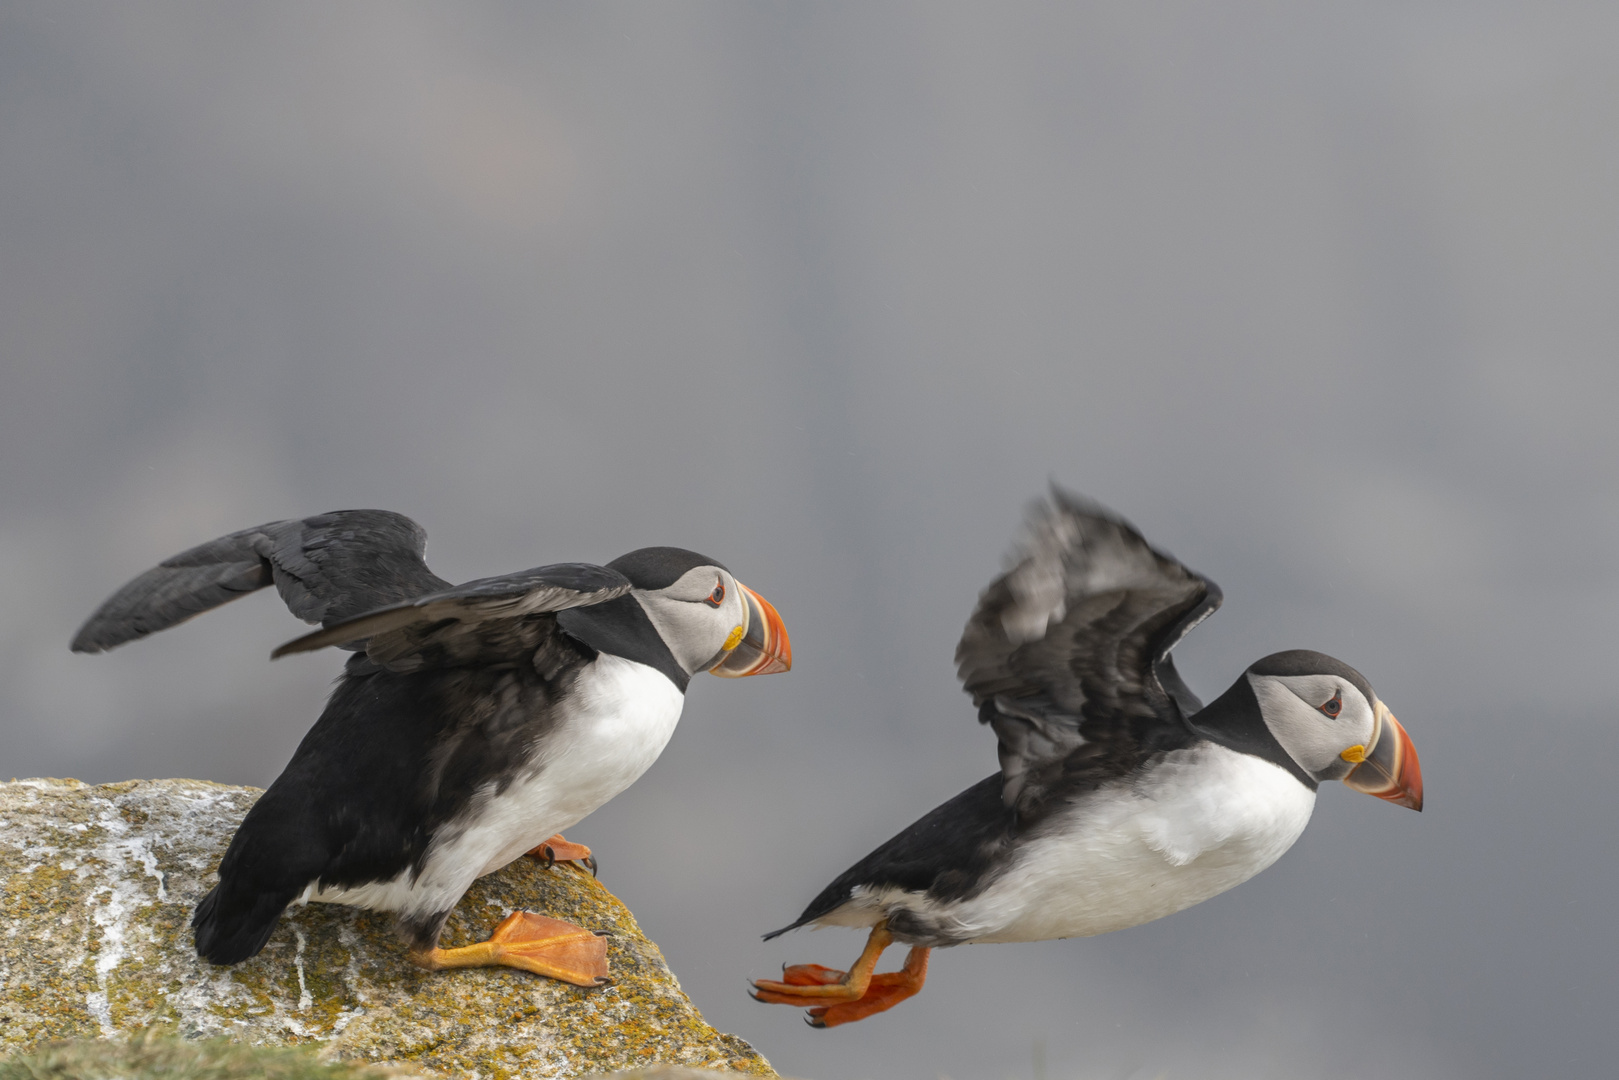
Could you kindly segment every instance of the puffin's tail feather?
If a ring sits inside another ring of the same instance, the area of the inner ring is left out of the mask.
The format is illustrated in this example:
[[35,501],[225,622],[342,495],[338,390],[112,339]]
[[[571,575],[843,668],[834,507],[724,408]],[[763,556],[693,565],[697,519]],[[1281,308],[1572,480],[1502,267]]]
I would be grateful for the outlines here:
[[296,894],[228,894],[223,881],[207,894],[199,904],[191,921],[197,953],[203,958],[218,965],[234,965],[255,955],[263,948],[278,922],[282,913]]
[[767,941],[819,920],[841,907],[852,899],[854,890],[858,886],[870,883],[859,875],[863,864],[858,864],[829,885],[809,904],[795,921],[788,925],[763,935],[763,940]]

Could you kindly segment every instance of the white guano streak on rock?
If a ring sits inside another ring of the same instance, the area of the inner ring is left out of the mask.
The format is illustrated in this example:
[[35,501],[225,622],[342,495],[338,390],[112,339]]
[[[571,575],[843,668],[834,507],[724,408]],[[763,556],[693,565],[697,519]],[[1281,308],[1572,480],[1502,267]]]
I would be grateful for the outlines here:
[[361,977],[360,961],[361,941],[351,925],[344,924],[338,930],[339,942],[346,952],[347,958],[342,971],[342,977],[345,987],[358,1004],[357,1008],[343,1007],[333,1023],[333,1031],[339,1035],[355,1019],[364,1015],[370,1000]]
[[[95,967],[98,990],[87,994],[86,1007],[97,1022],[103,1037],[110,1037],[118,1032],[112,1021],[107,977],[124,957],[131,902],[138,890],[124,874],[124,856],[115,840],[92,849],[104,868],[109,883],[93,889],[89,898],[95,906],[91,920],[101,931]],[[100,823],[115,836],[127,831],[127,824],[118,817],[103,811]],[[92,869],[86,865],[77,869],[82,873]],[[104,894],[107,900],[99,901]]]
[[307,988],[304,961],[304,957],[307,944],[306,934],[300,929],[294,929],[296,944],[294,960],[300,992],[299,996],[298,1011],[308,1014],[313,1004],[311,992]]
[[[111,1036],[118,1031],[112,1020],[107,978],[127,956],[128,936],[135,911],[153,901],[145,894],[143,881],[130,873],[130,861],[139,861],[145,876],[156,882],[155,901],[167,901],[166,886],[149,836],[128,836],[130,826],[110,804],[99,815],[98,824],[110,838],[92,848],[93,857],[105,874],[107,883],[93,890],[90,895],[92,903],[105,896],[92,913],[92,922],[102,931],[95,964],[97,990],[86,995],[86,1008],[96,1020],[103,1036]],[[75,869],[80,876],[94,872],[96,866],[79,864]]]

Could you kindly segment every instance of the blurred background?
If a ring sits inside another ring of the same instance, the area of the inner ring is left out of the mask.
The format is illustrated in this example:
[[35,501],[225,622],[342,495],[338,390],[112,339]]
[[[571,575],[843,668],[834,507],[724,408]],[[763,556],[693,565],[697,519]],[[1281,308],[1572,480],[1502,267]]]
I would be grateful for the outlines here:
[[[784,1073],[820,1079],[1501,1078],[1604,1075],[1619,1050],[1614,656],[1619,526],[1619,6],[1591,2],[884,4],[0,5],[0,762],[6,776],[190,777],[265,785],[317,715],[340,656],[267,657],[303,627],[265,594],[104,657],[69,654],[73,629],[117,585],[165,556],[238,527],[339,508],[389,507],[425,524],[435,571],[455,580],[668,543],[714,554],[781,609],[795,644],[790,676],[692,685],[681,730],[644,780],[576,828],[713,1024],[751,1039]],[[996,767],[993,745],[953,678],[952,648],[979,589],[996,573],[1024,506],[1052,479],[1106,502],[1226,591],[1227,603],[1176,654],[1192,686],[1212,698],[1257,657],[1288,646],[1328,650],[1364,671],[1421,748],[1429,805],[1421,816],[1333,786],[1296,849],[1250,884],[1167,920],[1098,938],[939,953],[925,994],[874,1020],[824,1033],[744,996],[744,978],[808,959],[843,967],[862,939],[839,929],[760,942],[869,847]]]

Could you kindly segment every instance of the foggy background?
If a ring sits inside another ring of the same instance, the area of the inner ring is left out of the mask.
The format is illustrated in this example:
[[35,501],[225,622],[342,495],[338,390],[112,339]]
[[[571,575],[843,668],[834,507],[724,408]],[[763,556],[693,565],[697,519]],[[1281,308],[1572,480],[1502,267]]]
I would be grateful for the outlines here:
[[[1065,1080],[1594,1077],[1608,1074],[1616,1047],[1615,541],[1619,539],[1619,8],[1609,3],[1010,4],[0,5],[0,772],[100,780],[176,776],[265,785],[317,715],[341,656],[267,657],[304,627],[264,594],[103,657],[69,654],[71,632],[121,582],[181,548],[260,522],[347,507],[389,507],[424,523],[432,568],[454,580],[671,543],[713,554],[780,608],[795,645],[792,674],[733,683],[697,678],[673,744],[643,781],[575,829],[714,1025],[748,1038],[785,1074],[821,1079]],[[1254,881],[1181,915],[1102,938],[939,952],[925,993],[877,1019],[823,1033],[744,996],[744,979],[799,960],[846,966],[863,939],[837,930],[759,942],[865,851],[996,766],[950,661],[963,620],[1048,477],[1104,501],[1226,591],[1226,606],[1176,653],[1190,684],[1209,699],[1264,653],[1296,646],[1330,651],[1364,671],[1420,747],[1429,803],[1421,816],[1330,785],[1296,849]]]

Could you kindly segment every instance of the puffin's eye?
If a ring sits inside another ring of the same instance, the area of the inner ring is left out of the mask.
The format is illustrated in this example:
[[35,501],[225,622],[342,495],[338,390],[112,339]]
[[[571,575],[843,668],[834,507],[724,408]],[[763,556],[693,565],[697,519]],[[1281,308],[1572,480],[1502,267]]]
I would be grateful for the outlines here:
[[704,602],[715,608],[721,607],[725,597],[725,589],[723,582],[719,582]]
[[1319,707],[1320,711],[1330,718],[1335,718],[1339,716],[1342,709],[1341,692],[1336,692],[1331,699]]

